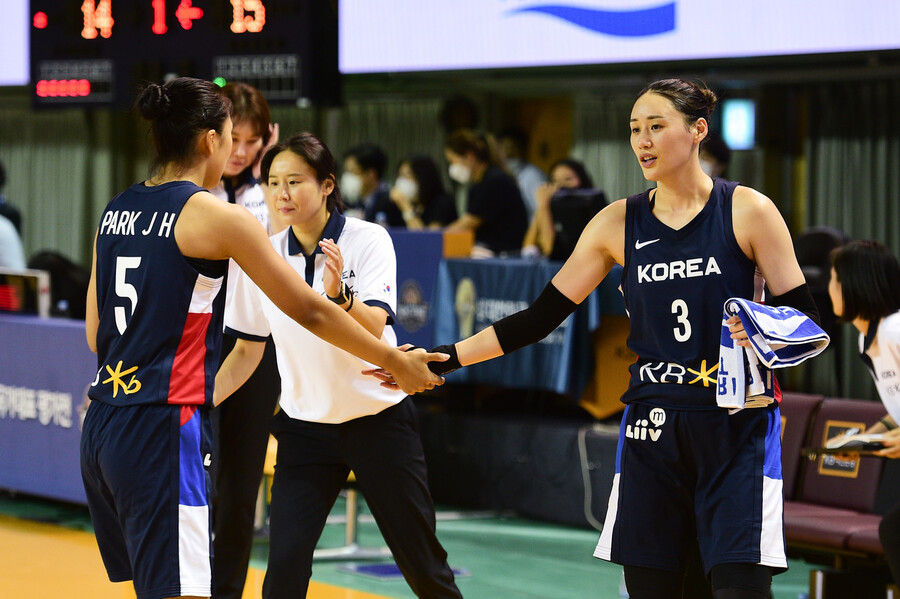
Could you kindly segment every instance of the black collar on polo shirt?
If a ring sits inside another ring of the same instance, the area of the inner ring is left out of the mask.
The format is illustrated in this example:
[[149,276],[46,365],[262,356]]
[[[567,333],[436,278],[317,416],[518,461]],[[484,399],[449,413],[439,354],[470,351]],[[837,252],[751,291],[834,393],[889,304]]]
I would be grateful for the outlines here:
[[[320,239],[324,239],[329,238],[337,242],[340,237],[346,221],[346,217],[337,211],[333,211],[330,216],[327,222]],[[288,240],[289,247],[288,250],[290,255],[306,255],[292,228],[289,227]],[[312,254],[323,253],[318,244]]]
[[237,180],[237,184],[233,186],[231,177],[224,177],[223,182],[229,203],[236,204],[236,192],[245,186],[251,186],[261,183],[252,174],[252,168],[247,168],[238,175]]

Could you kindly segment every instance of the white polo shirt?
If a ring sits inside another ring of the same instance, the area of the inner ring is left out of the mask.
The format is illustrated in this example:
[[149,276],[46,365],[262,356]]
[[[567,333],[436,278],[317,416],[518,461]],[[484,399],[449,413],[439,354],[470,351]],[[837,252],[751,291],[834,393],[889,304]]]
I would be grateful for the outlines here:
[[[289,417],[310,422],[339,423],[374,414],[400,402],[406,396],[403,392],[382,388],[377,379],[360,374],[372,365],[320,339],[279,310],[242,271],[238,271],[232,301],[226,308],[225,318],[226,332],[245,339],[263,341],[269,334],[273,335],[282,382],[281,407]],[[396,346],[396,336],[391,325],[395,318],[396,296],[396,259],[391,238],[384,227],[333,212],[321,238],[331,238],[339,245],[344,262],[343,281],[349,286],[356,301],[385,308],[389,317],[381,339],[390,346]],[[290,227],[270,239],[274,248],[320,295],[325,295],[323,281],[326,258],[318,246],[310,258],[305,255]]]
[[[265,201],[265,191],[262,185],[252,176],[248,176],[245,182],[234,189],[230,184],[226,187],[224,178],[218,185],[209,191],[222,200],[244,207],[257,219],[266,231],[267,235],[271,235],[268,210]],[[228,276],[226,280],[226,293],[225,300],[227,309],[233,301],[234,283],[241,269],[233,259],[229,259]]]
[[896,312],[881,319],[875,331],[870,327],[869,336],[859,335],[859,347],[868,368],[873,377],[880,397],[886,409],[896,422],[900,423],[900,312]]

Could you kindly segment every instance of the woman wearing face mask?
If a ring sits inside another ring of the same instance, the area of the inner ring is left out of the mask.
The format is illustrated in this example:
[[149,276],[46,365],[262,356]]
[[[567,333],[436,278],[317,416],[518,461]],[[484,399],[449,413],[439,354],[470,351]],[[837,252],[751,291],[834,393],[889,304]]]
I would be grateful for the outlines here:
[[[252,544],[256,505],[268,441],[270,424],[281,388],[278,374],[274,345],[269,339],[259,367],[249,381],[212,415],[213,437],[215,444],[212,473],[216,494],[214,500],[214,573],[215,595],[218,599],[240,599],[246,578]],[[269,235],[284,228],[278,220],[271,219],[263,188],[259,181],[259,162],[268,143],[277,141],[277,125],[270,124],[270,108],[261,92],[249,85],[238,82],[227,84],[221,91],[231,100],[233,107],[232,149],[219,184],[210,191],[221,199],[244,207],[253,214]],[[227,281],[226,304],[232,301],[238,266],[231,260]],[[223,336],[222,357],[226,356],[235,344],[235,337],[227,333]]]
[[528,224],[526,210],[516,179],[501,167],[494,143],[490,137],[467,130],[459,130],[450,134],[445,143],[445,155],[449,163],[449,176],[455,181],[463,185],[469,184],[465,213],[447,227],[447,231],[474,232],[476,246],[472,254],[486,256],[519,253]]
[[[568,158],[557,161],[550,169],[550,181],[539,186],[536,192],[536,210],[523,243],[523,254],[547,256],[555,260],[565,260],[572,252],[577,235],[572,239],[558,240],[556,222],[551,203],[561,190],[593,190],[593,181],[581,162]],[[598,190],[589,197],[597,199],[596,208],[583,222],[582,229],[596,212],[604,207],[605,201],[603,194]],[[569,198],[560,196],[559,201],[564,202]]]
[[405,222],[399,208],[391,201],[389,184],[383,180],[386,171],[387,157],[381,146],[371,142],[365,142],[351,148],[345,153],[344,164],[344,172],[341,178],[341,189],[347,191],[346,196],[353,207],[347,211],[348,214],[386,227],[405,228]]
[[426,155],[412,155],[401,162],[398,168],[398,175],[389,197],[400,210],[408,228],[412,230],[429,229],[440,229],[458,219],[454,201],[444,190],[438,169],[433,160]]
[[[263,349],[260,340],[272,334],[279,351],[283,390],[273,427],[278,446],[271,504],[269,556],[263,591],[265,599],[305,597],[312,571],[314,549],[330,511],[352,469],[396,562],[416,596],[434,599],[457,599],[461,597],[442,547],[435,534],[435,515],[418,428],[416,409],[411,398],[381,386],[376,379],[360,374],[366,363],[296,327],[245,275],[237,281],[237,301],[226,310],[225,325],[241,337],[216,377],[215,396],[217,401],[231,392],[255,366]],[[288,228],[270,239],[271,243],[292,268],[304,275],[311,289],[335,302],[374,337],[391,346],[397,344],[392,325],[396,300],[396,258],[389,234],[380,226],[343,215],[340,191],[336,182],[334,157],[324,143],[309,132],[294,135],[267,151],[261,168],[280,219]]]

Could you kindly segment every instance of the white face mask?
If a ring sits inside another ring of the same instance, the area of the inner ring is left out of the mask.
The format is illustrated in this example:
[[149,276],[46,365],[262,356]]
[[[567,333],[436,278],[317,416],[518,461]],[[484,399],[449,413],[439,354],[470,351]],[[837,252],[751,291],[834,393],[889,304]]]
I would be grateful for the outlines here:
[[406,177],[401,176],[396,179],[394,187],[405,196],[410,199],[417,197],[418,193],[418,186],[416,182]]
[[465,165],[457,163],[450,163],[448,174],[451,179],[461,184],[467,184],[471,179],[471,169]]
[[342,196],[352,203],[360,199],[363,185],[361,177],[355,173],[345,172],[341,175],[340,188]]

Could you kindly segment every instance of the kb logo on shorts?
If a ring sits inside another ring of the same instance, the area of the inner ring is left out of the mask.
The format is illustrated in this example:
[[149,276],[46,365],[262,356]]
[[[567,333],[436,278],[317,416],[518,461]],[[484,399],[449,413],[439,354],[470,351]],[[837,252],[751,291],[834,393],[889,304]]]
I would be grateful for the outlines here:
[[[650,411],[649,419],[640,419],[636,421],[634,425],[629,424],[626,427],[625,437],[637,440],[645,440],[649,437],[651,441],[655,442],[660,438],[662,431],[660,427],[664,424],[666,417],[664,410],[659,408],[655,408]],[[657,428],[649,428],[651,423]]]

